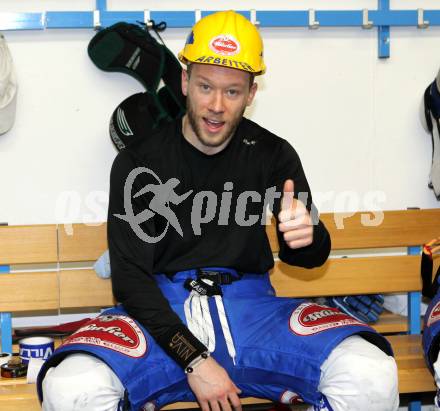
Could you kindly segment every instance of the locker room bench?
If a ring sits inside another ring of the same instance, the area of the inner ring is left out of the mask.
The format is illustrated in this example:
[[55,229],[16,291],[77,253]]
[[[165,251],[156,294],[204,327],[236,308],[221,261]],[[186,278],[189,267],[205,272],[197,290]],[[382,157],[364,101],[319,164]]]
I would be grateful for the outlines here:
[[[98,278],[92,269],[72,267],[73,264],[95,261],[106,248],[106,224],[95,226],[73,224],[73,235],[69,235],[63,226],[49,225],[17,226],[0,226],[0,263],[6,272],[11,268],[11,273],[0,274],[0,304],[2,339],[2,351],[9,351],[11,342],[10,316],[16,314],[33,314],[82,311],[113,305],[110,281]],[[279,296],[306,297],[357,294],[407,292],[409,296],[410,314],[409,318],[385,312],[374,327],[380,332],[388,335],[395,352],[399,370],[399,390],[401,394],[430,392],[435,390],[433,379],[425,365],[421,348],[419,307],[421,284],[419,269],[420,258],[416,255],[394,255],[355,256],[348,258],[332,258],[322,267],[310,270],[293,267],[277,261],[271,275],[273,284]],[[440,209],[420,210],[385,211],[381,225],[368,227],[361,222],[376,218],[374,212],[361,212],[353,214],[322,214],[321,217],[332,235],[332,250],[339,254],[344,254],[345,250],[378,249],[382,251],[395,247],[409,247],[409,253],[420,253],[419,246],[440,234]],[[39,410],[34,384],[27,385],[24,379],[12,380],[0,379],[0,409],[4,411]],[[273,252],[279,251],[273,224],[267,230]],[[177,403],[169,405],[163,409],[180,409],[196,407],[195,403]],[[263,399],[243,398],[243,404],[264,403]],[[16,272],[22,269],[29,269],[28,264],[32,264],[40,271]],[[411,409],[416,411],[418,404],[412,402]],[[337,228],[341,223],[345,224],[343,229]]]

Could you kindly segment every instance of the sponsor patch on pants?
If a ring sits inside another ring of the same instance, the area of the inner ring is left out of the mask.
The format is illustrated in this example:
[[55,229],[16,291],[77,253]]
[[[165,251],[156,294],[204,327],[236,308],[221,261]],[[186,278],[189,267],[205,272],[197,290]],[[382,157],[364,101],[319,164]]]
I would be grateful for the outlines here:
[[304,336],[312,335],[331,329],[345,326],[356,325],[360,325],[365,326],[365,324],[343,313],[336,308],[329,307],[309,302],[300,305],[294,310],[290,317],[289,324],[291,331],[297,335]]
[[122,315],[103,315],[91,320],[64,341],[63,345],[82,344],[97,346],[109,349],[134,358],[142,357],[147,352],[147,341],[140,327],[129,317]]
[[440,320],[440,301],[438,301],[431,311],[428,318],[427,323],[428,328],[430,326],[434,323]]

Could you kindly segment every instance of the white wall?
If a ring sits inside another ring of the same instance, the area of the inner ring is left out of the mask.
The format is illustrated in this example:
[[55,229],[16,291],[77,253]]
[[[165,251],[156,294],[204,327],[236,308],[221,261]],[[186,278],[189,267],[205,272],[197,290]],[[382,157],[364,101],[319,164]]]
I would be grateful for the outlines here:
[[[377,56],[377,31],[358,28],[327,28],[314,31],[300,28],[271,29],[263,28],[267,74],[258,80],[260,87],[256,101],[248,114],[254,120],[290,141],[300,153],[313,191],[322,211],[371,208],[396,209],[416,206],[424,208],[438,207],[439,203],[427,186],[431,154],[431,139],[422,128],[419,119],[419,104],[425,88],[434,78],[440,66],[438,51],[440,29],[391,28],[391,58],[380,61]],[[68,219],[75,222],[105,220],[109,170],[116,153],[108,136],[108,119],[117,104],[130,95],[142,91],[142,85],[126,74],[99,71],[85,53],[88,43],[94,34],[92,30],[52,30],[4,32],[14,59],[19,80],[19,90],[16,122],[13,129],[0,137],[0,220],[11,224],[48,223]],[[377,8],[376,0],[342,1],[231,1],[223,1],[221,6],[242,9],[346,9]],[[211,1],[170,1],[108,0],[109,9],[143,10],[213,9]],[[27,1],[1,0],[0,11],[91,10],[95,1]],[[183,45],[188,29],[168,29],[163,36],[168,46],[176,53]],[[70,216],[57,216],[56,208],[67,192],[76,196],[81,209],[70,208]],[[440,8],[437,1],[391,1],[391,8]],[[367,192],[382,192],[383,201],[372,205],[366,202]]]

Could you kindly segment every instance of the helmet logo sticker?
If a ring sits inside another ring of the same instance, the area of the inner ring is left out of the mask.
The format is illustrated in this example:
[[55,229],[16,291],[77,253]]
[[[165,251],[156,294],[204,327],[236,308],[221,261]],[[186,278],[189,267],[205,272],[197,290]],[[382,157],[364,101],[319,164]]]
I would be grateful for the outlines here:
[[209,46],[211,50],[218,54],[227,56],[231,56],[236,54],[240,52],[240,44],[233,36],[229,35],[220,35],[215,37],[210,41]]

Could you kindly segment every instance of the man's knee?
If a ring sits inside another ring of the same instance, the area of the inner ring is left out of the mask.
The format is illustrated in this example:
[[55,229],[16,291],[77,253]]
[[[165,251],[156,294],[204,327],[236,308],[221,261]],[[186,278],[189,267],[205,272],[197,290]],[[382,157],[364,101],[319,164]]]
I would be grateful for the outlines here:
[[435,380],[437,387],[437,393],[434,399],[434,410],[436,411],[440,411],[440,352],[438,356],[437,355],[437,359],[433,364],[434,374]]
[[96,411],[115,411],[121,398],[123,397],[124,389],[120,381],[111,369],[102,361],[92,356],[85,354],[73,354],[65,358],[57,367],[49,369],[43,381],[42,387],[43,391],[43,411],[69,411],[73,410]]
[[352,336],[345,340],[335,348],[323,364],[319,389],[327,398],[334,411],[355,411],[359,410],[380,411],[397,411],[399,399],[397,373],[397,367],[394,359],[384,353],[377,347],[369,343],[360,336]]
[[440,387],[440,352],[437,357],[437,360],[433,363],[433,367],[434,371],[435,380],[437,387]]

